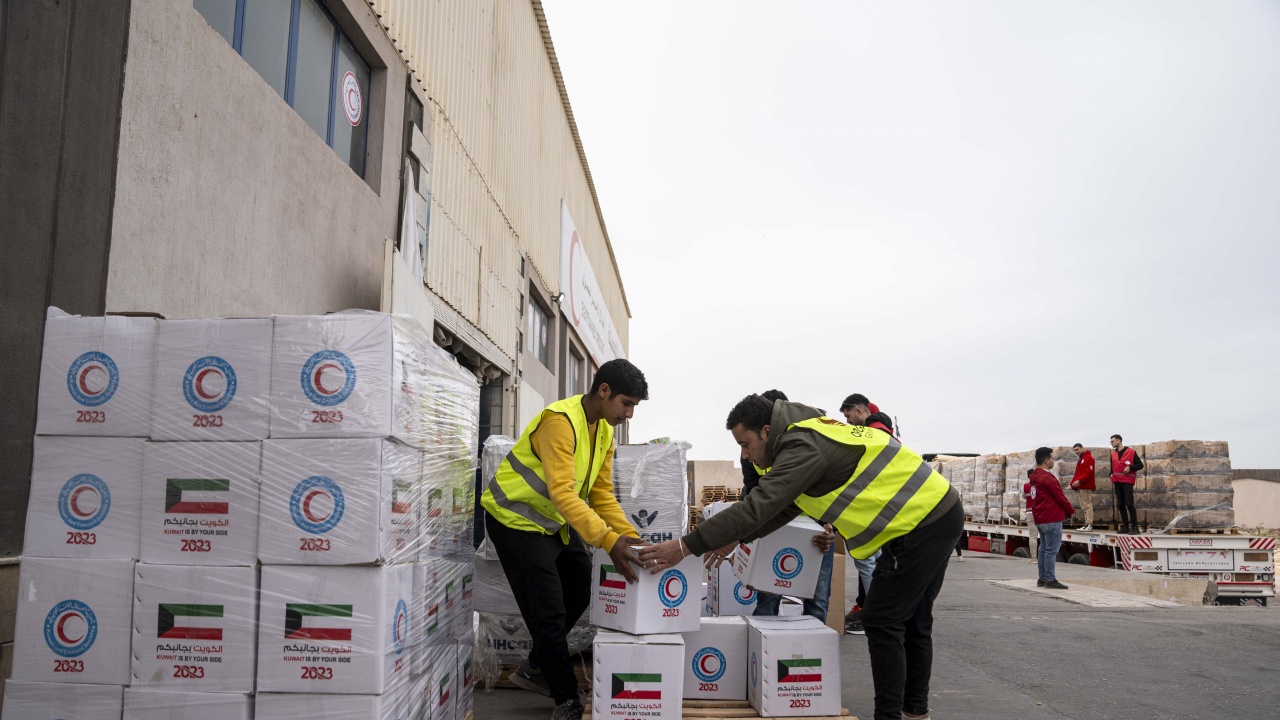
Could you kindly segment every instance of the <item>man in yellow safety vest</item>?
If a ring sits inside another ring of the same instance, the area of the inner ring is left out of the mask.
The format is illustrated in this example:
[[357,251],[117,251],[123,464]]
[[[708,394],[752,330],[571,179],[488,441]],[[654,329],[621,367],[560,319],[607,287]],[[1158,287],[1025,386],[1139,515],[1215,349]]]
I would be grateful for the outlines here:
[[932,661],[932,606],[944,580],[948,559],[963,529],[964,515],[957,491],[917,455],[887,433],[875,428],[845,425],[802,403],[772,402],[754,394],[737,403],[725,424],[754,464],[771,468],[751,495],[704,522],[683,538],[640,549],[641,560],[656,571],[678,563],[686,554],[706,555],[708,565],[719,562],[741,541],[749,541],[775,531],[800,514],[834,526],[854,559],[866,559],[884,548],[874,574],[875,592],[869,595],[862,617],[868,642],[875,695],[875,720],[917,719],[929,716],[928,693]]
[[583,709],[567,643],[568,633],[589,605],[592,559],[582,540],[611,554],[615,568],[629,581],[636,581],[639,560],[631,546],[644,544],[614,496],[612,487],[613,427],[632,417],[635,405],[648,398],[647,382],[640,370],[623,358],[605,362],[596,373],[590,392],[553,403],[530,422],[482,495],[487,534],[499,558],[533,642],[532,655],[510,679],[519,686],[551,697],[555,703],[552,720],[581,720]]

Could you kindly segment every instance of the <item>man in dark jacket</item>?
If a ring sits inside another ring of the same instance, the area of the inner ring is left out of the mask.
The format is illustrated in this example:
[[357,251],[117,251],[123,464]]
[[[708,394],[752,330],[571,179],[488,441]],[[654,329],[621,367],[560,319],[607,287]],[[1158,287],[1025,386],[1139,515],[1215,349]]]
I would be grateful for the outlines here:
[[1030,475],[1030,493],[1034,517],[1040,537],[1037,560],[1039,573],[1038,587],[1064,590],[1069,588],[1056,579],[1056,558],[1061,546],[1064,520],[1074,514],[1075,510],[1062,491],[1057,477],[1050,471],[1054,463],[1052,448],[1042,447],[1036,450],[1037,465]]
[[[823,538],[828,543],[820,569],[820,574],[814,598],[803,600],[802,614],[814,617],[825,623],[829,606],[831,582],[834,562],[834,534],[828,533],[829,538]],[[757,601],[753,616],[775,616],[779,614],[782,596],[757,589]],[[742,495],[744,499],[755,489],[762,477],[761,473],[744,452],[741,461],[743,476],[743,491]],[[771,402],[789,400],[781,390],[772,389],[761,393],[761,397]]]
[[687,554],[706,555],[709,563],[719,561],[741,541],[749,541],[771,533],[802,513],[834,525],[854,558],[867,558],[882,546],[884,550],[864,614],[875,694],[875,720],[912,720],[928,716],[929,682],[932,664],[932,607],[943,583],[948,559],[963,529],[964,515],[957,491],[915,453],[883,433],[846,425],[825,417],[814,408],[791,402],[771,403],[757,395],[745,398],[732,410],[725,425],[755,464],[771,468],[749,497],[710,518],[687,536],[643,549],[640,557],[653,574],[678,563]]

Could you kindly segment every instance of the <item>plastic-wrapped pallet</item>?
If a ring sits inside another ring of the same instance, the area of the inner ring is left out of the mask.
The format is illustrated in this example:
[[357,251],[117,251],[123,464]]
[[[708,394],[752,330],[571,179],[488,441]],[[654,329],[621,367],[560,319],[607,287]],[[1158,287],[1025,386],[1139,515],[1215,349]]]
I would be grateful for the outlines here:
[[1172,440],[1146,444],[1144,476],[1140,481],[1141,491],[1135,493],[1135,501],[1150,528],[1204,529],[1230,527],[1234,522],[1232,475],[1228,444],[1223,441]]
[[981,486],[985,488],[987,513],[987,520],[991,522],[1000,522],[1004,515],[1004,500],[1003,496],[1005,487],[1004,470],[1004,455],[983,455],[974,459],[975,477],[975,486]]
[[[61,519],[79,542],[67,558],[43,559],[41,542],[30,542],[21,567],[23,585],[35,588],[18,607],[18,626],[37,629],[15,640],[14,674],[21,681],[108,684],[119,717],[121,687],[126,718],[169,717],[174,706],[186,717],[246,717],[258,689],[260,718],[284,717],[270,708],[298,708],[327,693],[361,693],[373,702],[355,716],[378,717],[370,708],[400,707],[402,693],[427,677],[429,649],[458,660],[457,646],[472,644],[473,559],[471,531],[479,401],[478,383],[415,319],[363,311],[254,320],[184,320],[72,318],[50,309],[42,378],[62,383],[41,388],[40,432],[63,437],[38,437],[29,530]],[[229,706],[211,710],[197,696],[212,692]],[[121,520],[134,526],[132,537],[117,537]],[[427,598],[441,599],[435,615],[428,615]]]
[[654,544],[681,537],[688,532],[688,487],[686,454],[690,444],[682,442],[668,442],[637,445],[618,445],[613,461],[613,478],[615,494],[628,519],[644,539]]
[[[520,614],[508,615],[481,613],[479,617],[472,663],[474,677],[488,689],[497,681],[504,665],[519,664],[527,658],[532,648],[532,638]],[[595,638],[596,627],[590,624],[588,614],[584,613],[581,619],[570,631],[567,638],[570,655],[576,655],[590,649]]]

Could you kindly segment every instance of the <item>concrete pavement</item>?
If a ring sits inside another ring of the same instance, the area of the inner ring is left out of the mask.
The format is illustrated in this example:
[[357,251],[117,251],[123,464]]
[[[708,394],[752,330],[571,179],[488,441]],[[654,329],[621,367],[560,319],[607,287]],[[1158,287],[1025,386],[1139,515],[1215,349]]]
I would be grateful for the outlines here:
[[[1277,608],[1180,606],[1153,597],[1073,584],[1076,580],[1110,586],[1109,580],[1124,576],[1119,571],[1059,564],[1058,577],[1072,588],[1066,591],[1042,591],[1034,587],[1035,566],[1022,559],[967,553],[965,563],[952,562],[935,611],[935,656],[931,694],[932,717],[942,720],[1037,720],[1043,718],[1150,720],[1280,717],[1280,612]],[[843,701],[853,715],[869,720],[874,706],[864,636],[847,636],[841,640]],[[476,693],[476,718],[547,719],[551,709],[550,700],[515,689]],[[850,562],[846,579],[849,599],[856,593],[856,575]]]

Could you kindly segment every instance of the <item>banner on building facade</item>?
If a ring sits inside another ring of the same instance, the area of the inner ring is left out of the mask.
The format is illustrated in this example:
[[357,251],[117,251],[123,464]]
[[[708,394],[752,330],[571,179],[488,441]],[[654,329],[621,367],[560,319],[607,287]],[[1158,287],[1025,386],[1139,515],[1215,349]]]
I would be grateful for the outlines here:
[[566,202],[562,199],[561,256],[561,291],[565,295],[560,304],[562,311],[583,342],[597,366],[615,358],[625,357],[625,352],[581,240],[571,217]]

